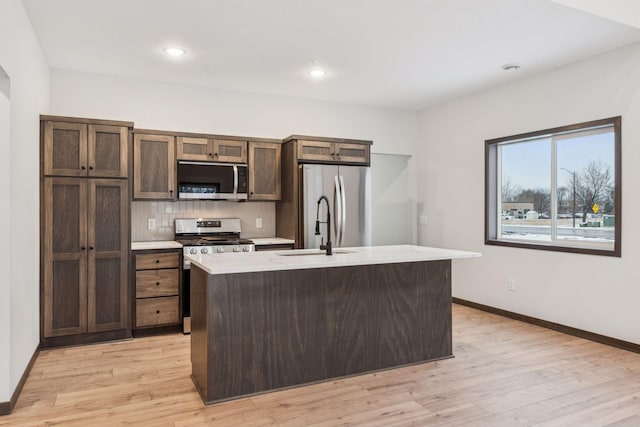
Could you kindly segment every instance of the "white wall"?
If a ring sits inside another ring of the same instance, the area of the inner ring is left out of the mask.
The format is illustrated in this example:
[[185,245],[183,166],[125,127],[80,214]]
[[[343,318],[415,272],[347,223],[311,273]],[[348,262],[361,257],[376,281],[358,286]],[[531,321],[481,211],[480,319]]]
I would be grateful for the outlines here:
[[[0,153],[10,153],[10,79],[0,65]],[[3,277],[0,281],[0,343],[9,343],[11,335],[10,330],[10,281]],[[1,397],[10,395],[9,383],[10,361],[8,345],[6,351],[0,350],[0,402],[8,400]],[[0,271],[10,273],[10,229],[0,226]],[[11,173],[9,156],[0,156],[0,194],[10,194],[10,179]],[[0,224],[10,223],[10,210],[2,209],[0,213]]]
[[[418,113],[290,98],[152,82],[61,70],[51,70],[51,114],[134,121],[137,128],[141,128],[263,137],[280,139],[292,134],[297,134],[374,140],[373,150],[377,153],[413,154],[418,144]],[[408,174],[412,179],[409,194],[415,205],[415,166],[411,161]],[[264,229],[275,229],[275,220],[271,214],[272,223],[265,223]],[[135,229],[133,235],[141,235]]]
[[557,3],[590,13],[594,15],[602,17],[628,25],[640,28],[640,3],[636,0],[609,0],[605,1],[597,0],[551,0]]
[[135,127],[142,128],[275,138],[283,138],[292,134],[302,134],[374,140],[374,152],[388,153],[413,154],[418,138],[418,113],[290,98],[145,81],[54,69],[51,73],[51,114],[135,121]]
[[48,111],[49,87],[49,69],[21,1],[17,0],[3,0],[0,4],[0,65],[10,78],[10,142],[1,142],[3,157],[2,166],[10,165],[9,169],[2,168],[2,196],[5,202],[0,219],[3,229],[10,230],[8,236],[0,241],[2,257],[0,285],[0,308],[4,316],[0,325],[0,402],[8,401],[39,342],[39,153],[39,114]]
[[[640,233],[640,198],[638,194],[640,146],[640,45],[630,46],[547,73],[422,112],[420,116],[422,142],[418,174],[418,198],[421,212],[429,216],[429,224],[420,228],[419,241],[423,244],[483,252],[482,259],[454,261],[453,288],[454,296],[640,344],[640,271],[637,267],[640,251],[637,237]],[[572,254],[491,246],[484,246],[484,140],[608,117],[622,115],[622,258]],[[516,291],[507,291],[507,278],[516,279]]]
[[371,158],[371,186],[373,190],[371,195],[372,215],[372,246],[383,245],[416,244],[415,217],[415,199],[409,196],[409,166],[410,156],[402,155],[382,154],[372,153]]

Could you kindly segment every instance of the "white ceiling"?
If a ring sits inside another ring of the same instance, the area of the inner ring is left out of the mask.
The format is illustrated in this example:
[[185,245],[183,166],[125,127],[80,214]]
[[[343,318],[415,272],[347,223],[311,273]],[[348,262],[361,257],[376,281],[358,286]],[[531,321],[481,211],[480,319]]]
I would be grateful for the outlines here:
[[[199,86],[411,110],[417,110],[548,70],[622,46],[640,41],[640,29],[628,26],[546,0],[120,0],[22,0],[51,67]],[[306,74],[313,59],[328,70],[327,78],[316,82]],[[161,49],[170,45],[183,46],[189,53],[178,59],[168,58]],[[521,63],[522,69],[515,73],[502,72],[501,65],[512,62]]]

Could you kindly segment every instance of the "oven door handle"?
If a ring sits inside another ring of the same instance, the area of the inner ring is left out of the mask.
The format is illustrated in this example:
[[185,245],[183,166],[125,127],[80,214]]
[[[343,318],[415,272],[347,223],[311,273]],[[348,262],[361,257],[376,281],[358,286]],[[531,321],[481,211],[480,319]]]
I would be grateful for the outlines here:
[[238,175],[238,169],[236,165],[233,165],[234,181],[234,185],[233,194],[237,194],[238,190],[238,184],[239,180]]

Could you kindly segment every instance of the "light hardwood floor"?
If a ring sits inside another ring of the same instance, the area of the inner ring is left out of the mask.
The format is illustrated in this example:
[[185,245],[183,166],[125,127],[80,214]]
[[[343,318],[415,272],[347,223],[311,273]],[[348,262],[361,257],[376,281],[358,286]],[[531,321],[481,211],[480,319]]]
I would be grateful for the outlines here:
[[472,426],[640,426],[640,355],[540,328],[454,304],[454,358],[276,392],[204,407],[190,379],[189,336],[169,335],[105,344],[43,351],[38,358],[12,415],[0,418],[0,426],[63,425],[68,426],[161,425],[184,426],[204,425],[225,426],[322,426],[349,425],[382,426],[428,426],[435,425]]

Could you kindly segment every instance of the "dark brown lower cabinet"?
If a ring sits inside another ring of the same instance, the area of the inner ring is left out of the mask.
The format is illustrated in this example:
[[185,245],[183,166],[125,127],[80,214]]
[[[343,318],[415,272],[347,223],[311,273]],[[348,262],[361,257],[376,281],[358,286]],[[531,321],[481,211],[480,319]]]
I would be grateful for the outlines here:
[[432,261],[227,274],[208,274],[196,265],[191,265],[191,345],[192,379],[206,404],[282,388],[452,357],[451,276],[451,260]]
[[129,237],[128,181],[119,179],[44,178],[43,193],[43,240],[42,244],[43,270],[41,305],[42,318],[41,339],[43,347],[85,343],[130,336],[128,301],[128,255]]
[[171,330],[180,331],[182,324],[181,296],[182,254],[182,249],[159,249],[157,250],[148,250],[134,251],[133,259],[135,276],[134,275],[135,293],[133,315],[135,319],[133,323],[134,336]]

